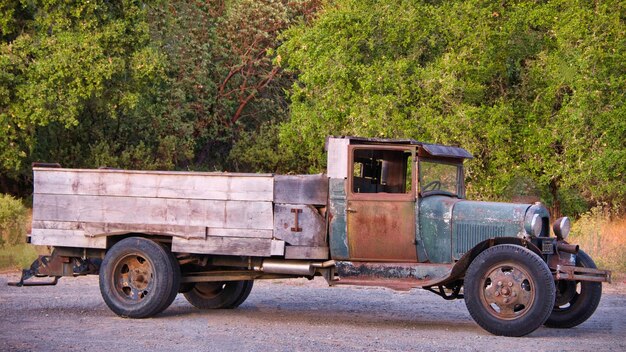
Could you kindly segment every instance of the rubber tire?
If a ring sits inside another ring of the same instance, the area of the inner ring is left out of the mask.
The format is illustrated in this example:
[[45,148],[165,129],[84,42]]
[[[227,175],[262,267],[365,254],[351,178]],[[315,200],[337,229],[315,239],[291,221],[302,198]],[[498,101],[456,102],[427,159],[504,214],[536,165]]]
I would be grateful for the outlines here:
[[[145,318],[153,316],[161,312],[171,304],[177,294],[180,283],[180,270],[177,262],[172,253],[154,241],[139,237],[131,237],[122,240],[114,245],[106,254],[101,266],[99,276],[99,284],[102,297],[109,308],[116,314],[122,317],[135,318]],[[150,290],[146,296],[139,300],[126,299],[115,285],[115,270],[120,261],[132,255],[142,256],[149,265],[152,272],[149,286]]]
[[246,280],[244,281],[231,281],[221,282],[223,289],[217,294],[212,296],[208,296],[202,293],[201,289],[201,285],[219,284],[221,283],[198,283],[190,290],[184,293],[185,299],[195,307],[201,309],[230,309],[235,308],[242,304],[247,298],[252,290],[253,284],[253,280]]
[[[553,277],[548,266],[538,255],[523,247],[510,244],[505,244],[488,248],[479,254],[471,263],[465,275],[464,284],[464,299],[468,310],[473,319],[485,330],[495,335],[502,336],[519,337],[529,334],[545,323],[552,310],[555,298],[555,287]],[[510,320],[499,318],[490,313],[481,301],[481,295],[483,291],[481,285],[482,277],[488,274],[490,270],[500,263],[510,263],[523,269],[528,273],[531,284],[534,289],[534,296],[533,303],[522,316]]]
[[176,257],[169,249],[164,247],[169,256],[170,262],[172,266],[174,272],[173,281],[173,285],[170,294],[164,302],[164,304],[158,312],[161,312],[168,308],[173,302],[178,294],[181,285],[180,280],[181,282],[181,271],[180,266]]
[[237,299],[231,304],[226,308],[230,309],[239,307],[248,297],[250,295],[253,285],[254,281],[250,280],[246,281],[242,281],[244,282],[244,288]]
[[[602,284],[598,282],[583,281],[583,282],[576,281],[576,285],[580,283],[580,294],[576,293],[573,298],[569,301],[570,306],[561,310],[555,306],[545,325],[551,328],[571,328],[581,324],[587,320],[595,311],[599,304],[602,294]],[[581,250],[577,253],[576,263],[576,267],[597,268],[591,257]],[[559,286],[558,281],[555,285]]]

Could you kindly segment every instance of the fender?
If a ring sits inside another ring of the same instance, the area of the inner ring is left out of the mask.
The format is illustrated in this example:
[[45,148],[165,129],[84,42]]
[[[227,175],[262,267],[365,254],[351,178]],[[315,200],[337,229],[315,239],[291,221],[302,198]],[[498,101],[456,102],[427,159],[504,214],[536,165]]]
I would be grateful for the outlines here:
[[475,257],[485,250],[496,245],[507,244],[519,245],[520,246],[529,249],[538,255],[542,256],[541,250],[531,242],[527,241],[527,240],[514,237],[496,237],[481,242],[475,246],[469,251],[463,255],[461,259],[457,261],[447,275],[423,288],[431,290],[432,286],[437,286],[441,287],[450,285],[455,286],[454,283],[457,282],[459,287],[461,286],[461,282],[469,266]]

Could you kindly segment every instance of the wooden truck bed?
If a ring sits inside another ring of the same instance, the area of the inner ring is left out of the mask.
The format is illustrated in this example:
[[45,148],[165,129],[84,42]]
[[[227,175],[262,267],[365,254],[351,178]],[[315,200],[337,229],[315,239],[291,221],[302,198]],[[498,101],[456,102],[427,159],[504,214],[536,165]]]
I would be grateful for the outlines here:
[[[68,247],[95,248],[107,248],[107,236],[134,233],[172,236],[172,252],[258,256],[262,257],[281,256],[296,258],[326,259],[328,250],[325,236],[326,220],[318,210],[326,206],[327,180],[324,175],[278,176],[266,174],[212,173],[115,170],[105,169],[92,170],[51,168],[34,168],[33,224],[31,238],[32,244]],[[300,231],[291,231],[294,214],[290,209],[299,209]]]

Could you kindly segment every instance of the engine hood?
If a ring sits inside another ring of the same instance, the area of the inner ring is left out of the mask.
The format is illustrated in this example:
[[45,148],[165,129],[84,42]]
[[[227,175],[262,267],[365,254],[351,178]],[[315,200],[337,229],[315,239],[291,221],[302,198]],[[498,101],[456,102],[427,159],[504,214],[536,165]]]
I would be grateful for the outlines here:
[[536,214],[542,223],[540,236],[549,236],[549,217],[547,209],[543,206],[538,204],[525,204],[473,201],[457,199],[444,196],[432,196],[420,199],[419,215],[420,221],[420,234],[424,241],[427,248],[435,249],[428,254],[432,262],[449,262],[460,259],[463,254],[482,241],[497,237],[528,237],[533,235],[531,221]]

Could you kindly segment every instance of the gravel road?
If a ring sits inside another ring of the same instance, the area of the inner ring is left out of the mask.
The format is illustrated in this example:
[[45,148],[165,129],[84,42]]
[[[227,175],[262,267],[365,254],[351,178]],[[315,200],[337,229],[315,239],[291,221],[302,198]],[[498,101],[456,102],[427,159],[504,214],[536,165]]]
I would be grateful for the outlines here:
[[604,285],[605,293],[596,314],[579,327],[565,330],[541,328],[524,338],[507,338],[493,336],[479,328],[470,317],[462,300],[448,302],[427,291],[396,292],[380,288],[340,287],[328,288],[323,280],[277,280],[256,282],[249,298],[238,309],[203,311],[192,308],[180,294],[171,307],[153,319],[135,320],[119,318],[107,308],[100,295],[97,277],[62,278],[57,286],[19,288],[6,286],[6,282],[18,280],[17,272],[0,274],[0,351],[72,351],[76,350],[115,351],[301,351],[553,351],[626,351],[626,283]]

